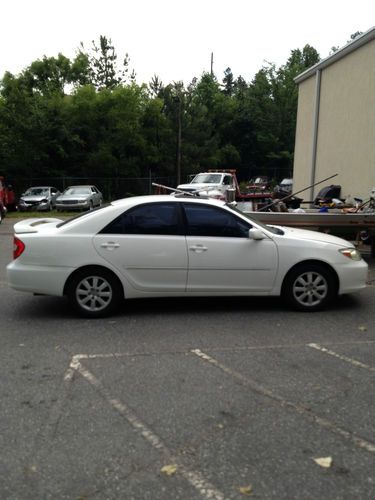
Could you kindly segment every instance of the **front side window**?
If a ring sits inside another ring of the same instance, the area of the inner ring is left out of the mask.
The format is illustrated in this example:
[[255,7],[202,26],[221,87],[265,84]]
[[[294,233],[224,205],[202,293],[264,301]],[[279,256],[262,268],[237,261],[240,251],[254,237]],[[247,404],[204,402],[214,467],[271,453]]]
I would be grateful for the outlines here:
[[108,225],[100,232],[103,234],[132,234],[167,235],[179,235],[183,234],[181,226],[178,205],[177,203],[147,203],[130,209],[119,216]]
[[247,238],[251,225],[225,210],[220,208],[202,204],[184,203],[184,208],[186,216],[187,226],[187,235],[191,236],[229,237]]

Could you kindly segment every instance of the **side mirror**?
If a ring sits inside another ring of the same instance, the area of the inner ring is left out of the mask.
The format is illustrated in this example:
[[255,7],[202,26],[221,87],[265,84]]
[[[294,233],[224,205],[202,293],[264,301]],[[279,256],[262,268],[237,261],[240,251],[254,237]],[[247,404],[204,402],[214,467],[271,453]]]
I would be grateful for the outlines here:
[[260,229],[256,228],[250,228],[249,231],[249,239],[257,240],[261,240],[266,238],[266,236]]

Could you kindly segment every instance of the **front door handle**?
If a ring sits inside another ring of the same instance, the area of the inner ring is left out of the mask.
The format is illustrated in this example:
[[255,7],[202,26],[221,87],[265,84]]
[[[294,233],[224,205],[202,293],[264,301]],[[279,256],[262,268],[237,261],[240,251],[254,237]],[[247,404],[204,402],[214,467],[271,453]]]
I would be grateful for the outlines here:
[[193,245],[189,247],[189,250],[193,251],[197,253],[201,253],[208,250],[208,247],[207,247],[203,245]]

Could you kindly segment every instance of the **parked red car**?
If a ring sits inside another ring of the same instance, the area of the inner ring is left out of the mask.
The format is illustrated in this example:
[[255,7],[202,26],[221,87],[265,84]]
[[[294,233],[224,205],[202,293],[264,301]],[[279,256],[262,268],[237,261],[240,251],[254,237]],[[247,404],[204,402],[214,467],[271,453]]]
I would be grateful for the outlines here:
[[0,200],[0,223],[1,223],[3,218],[4,218],[6,213],[6,209],[1,199]]
[[246,187],[247,187],[248,190],[257,191],[264,191],[270,188],[270,184],[269,180],[267,176],[258,176],[256,177],[251,179]]
[[12,186],[10,185],[6,185],[5,181],[3,176],[0,176],[0,200],[4,206],[5,207],[9,210],[15,210],[16,208],[16,198],[14,190]]

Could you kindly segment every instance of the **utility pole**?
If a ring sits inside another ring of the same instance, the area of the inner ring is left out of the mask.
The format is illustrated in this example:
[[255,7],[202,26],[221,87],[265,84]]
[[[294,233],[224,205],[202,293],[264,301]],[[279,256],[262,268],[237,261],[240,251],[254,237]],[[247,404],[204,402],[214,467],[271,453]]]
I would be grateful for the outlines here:
[[182,105],[181,100],[181,95],[179,95],[178,102],[178,124],[177,145],[177,184],[178,186],[181,182],[181,151],[182,133],[181,128],[182,130],[181,115],[181,109]]
[[211,68],[210,73],[212,77],[213,75],[213,51],[211,54]]

